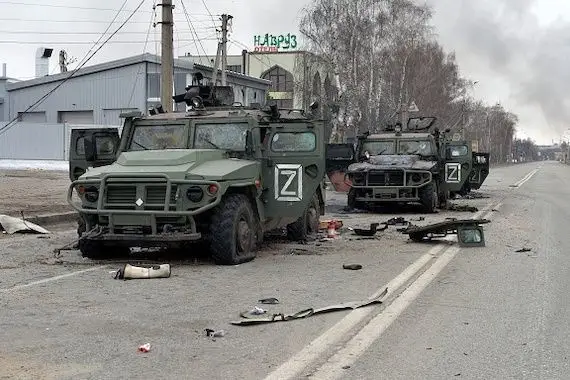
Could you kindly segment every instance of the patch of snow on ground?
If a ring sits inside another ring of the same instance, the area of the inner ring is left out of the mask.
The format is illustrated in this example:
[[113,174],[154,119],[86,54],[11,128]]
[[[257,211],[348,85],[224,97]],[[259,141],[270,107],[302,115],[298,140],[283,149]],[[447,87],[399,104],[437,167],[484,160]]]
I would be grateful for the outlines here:
[[0,169],[9,170],[38,170],[61,171],[69,171],[69,161],[59,160],[18,160],[0,159]]

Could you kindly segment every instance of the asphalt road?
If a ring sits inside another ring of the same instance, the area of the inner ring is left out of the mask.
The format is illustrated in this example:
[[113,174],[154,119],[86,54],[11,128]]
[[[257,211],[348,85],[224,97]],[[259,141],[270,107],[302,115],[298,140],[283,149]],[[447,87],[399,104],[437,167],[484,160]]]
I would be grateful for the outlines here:
[[[94,262],[80,258],[78,251],[65,251],[56,258],[51,250],[74,239],[73,226],[55,226],[48,239],[32,235],[0,235],[0,378],[39,379],[74,379],[175,378],[254,379],[341,378],[345,379],[540,378],[563,378],[568,374],[565,338],[569,334],[566,295],[570,290],[565,232],[570,211],[565,202],[570,184],[570,166],[547,162],[494,169],[479,194],[485,197],[454,202],[478,206],[478,214],[449,211],[427,216],[418,224],[441,221],[446,217],[487,217],[493,221],[485,227],[487,247],[459,249],[452,239],[441,244],[411,243],[393,227],[379,234],[376,240],[357,240],[348,230],[334,241],[300,245],[271,240],[255,261],[235,267],[220,267],[203,260],[182,260],[165,257],[157,261],[172,263],[172,277],[165,279],[115,281],[110,273],[122,265],[117,262]],[[389,292],[383,305],[313,316],[305,319],[246,327],[228,324],[256,305],[274,312],[292,313],[303,309],[365,299],[387,287]],[[413,213],[386,215],[341,213],[345,196],[330,194],[327,217],[341,218],[346,226],[365,227],[368,223],[400,216],[411,219],[421,216]],[[213,340],[204,333],[204,329],[224,329],[227,335]],[[279,305],[258,305],[257,300],[268,297],[279,298]],[[361,263],[363,270],[352,271],[341,269],[346,263]],[[137,346],[150,342],[150,353],[138,353]],[[531,252],[515,253],[521,247],[532,248]],[[136,256],[129,263],[138,264]]]

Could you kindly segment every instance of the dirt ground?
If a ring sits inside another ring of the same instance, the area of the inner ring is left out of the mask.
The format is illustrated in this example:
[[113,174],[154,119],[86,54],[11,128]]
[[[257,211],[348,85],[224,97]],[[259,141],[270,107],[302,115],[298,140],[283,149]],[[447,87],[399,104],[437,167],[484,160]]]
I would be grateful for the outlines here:
[[20,216],[20,212],[23,211],[25,216],[41,215],[53,213],[65,212],[74,210],[68,204],[66,200],[68,187],[70,182],[67,172],[59,171],[33,170],[0,170],[0,214],[6,214],[12,216]]

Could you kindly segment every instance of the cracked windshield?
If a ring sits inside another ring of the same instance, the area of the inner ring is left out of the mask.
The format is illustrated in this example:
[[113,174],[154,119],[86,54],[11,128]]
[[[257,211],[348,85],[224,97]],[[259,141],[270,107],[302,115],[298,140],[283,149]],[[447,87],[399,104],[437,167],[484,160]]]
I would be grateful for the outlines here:
[[196,125],[194,148],[199,149],[218,149],[232,151],[244,151],[246,146],[246,135],[248,128],[248,123],[213,123],[205,124],[201,123]]
[[150,150],[179,149],[187,149],[188,131],[186,125],[181,124],[179,125],[137,125],[135,126],[130,148],[131,151]]
[[0,380],[10,379],[417,380],[570,380],[570,0],[0,0]]

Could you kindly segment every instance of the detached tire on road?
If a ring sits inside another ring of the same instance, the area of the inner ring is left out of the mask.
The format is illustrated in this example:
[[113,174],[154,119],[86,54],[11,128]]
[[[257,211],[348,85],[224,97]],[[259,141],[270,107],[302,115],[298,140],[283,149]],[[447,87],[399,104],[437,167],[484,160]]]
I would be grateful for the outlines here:
[[214,262],[219,265],[235,265],[250,261],[255,258],[257,222],[249,199],[244,194],[230,194],[220,203],[211,219],[210,230],[210,249]]
[[423,208],[426,213],[435,213],[438,206],[438,194],[436,186],[433,181],[419,190],[419,194],[420,202]]
[[315,194],[308,207],[299,219],[293,223],[287,225],[287,236],[290,240],[297,241],[303,241],[307,239],[307,237],[318,232],[320,221],[320,206],[318,198]]

